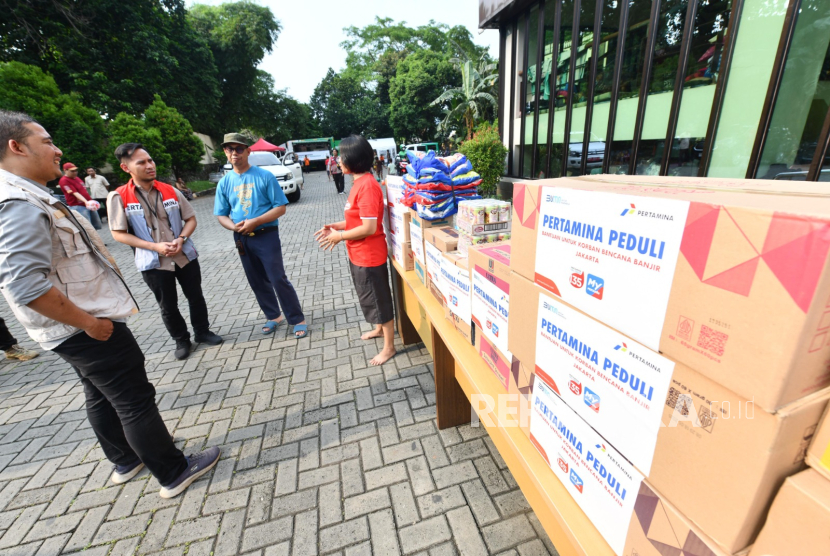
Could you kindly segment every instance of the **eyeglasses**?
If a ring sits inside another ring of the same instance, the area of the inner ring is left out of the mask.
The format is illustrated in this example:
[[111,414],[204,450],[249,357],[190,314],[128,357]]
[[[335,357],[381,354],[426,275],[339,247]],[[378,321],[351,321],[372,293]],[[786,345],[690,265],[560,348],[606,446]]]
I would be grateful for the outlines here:
[[236,147],[230,146],[225,146],[223,149],[232,153],[240,154],[244,153],[247,149],[249,147],[245,146],[240,146]]

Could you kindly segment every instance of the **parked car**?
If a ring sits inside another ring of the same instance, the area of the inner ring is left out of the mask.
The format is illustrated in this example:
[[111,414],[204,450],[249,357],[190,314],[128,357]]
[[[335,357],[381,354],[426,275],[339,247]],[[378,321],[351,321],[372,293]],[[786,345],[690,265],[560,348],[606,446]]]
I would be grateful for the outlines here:
[[[588,151],[586,165],[586,171],[590,172],[593,168],[601,168],[605,152],[605,143],[601,141],[591,141],[588,146]],[[583,143],[569,143],[568,164],[568,169],[576,169],[580,168],[583,149]]]
[[[252,152],[248,160],[251,165],[265,169],[274,175],[290,203],[298,202],[301,196],[301,191],[300,187],[303,182],[302,174],[298,164],[289,159],[284,160],[288,164],[285,164],[273,154],[268,152]],[[232,164],[224,164],[223,168],[225,175],[232,170]]]

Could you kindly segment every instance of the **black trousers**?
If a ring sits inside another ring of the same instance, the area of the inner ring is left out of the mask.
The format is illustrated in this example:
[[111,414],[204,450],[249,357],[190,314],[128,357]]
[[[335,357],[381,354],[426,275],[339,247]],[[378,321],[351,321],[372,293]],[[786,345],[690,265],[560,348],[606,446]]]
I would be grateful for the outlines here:
[[162,319],[172,338],[176,340],[189,340],[190,337],[186,323],[179,310],[176,282],[180,285],[189,305],[190,319],[196,337],[209,332],[209,319],[206,304],[201,287],[201,275],[199,261],[195,259],[182,268],[175,264],[175,271],[167,271],[155,269],[142,272],[142,277],[154,294],[161,310]]
[[0,317],[0,350],[4,351],[10,349],[13,345],[17,344],[17,341],[11,333],[7,327],[4,320]]
[[187,468],[187,460],[174,444],[155,403],[155,388],[148,380],[144,366],[144,355],[126,324],[114,322],[113,333],[107,341],[97,341],[83,332],[66,340],[53,350],[76,370],[84,388],[88,419],[107,458],[116,465],[128,465],[140,459],[163,486],[171,483]]
[[331,175],[333,176],[337,192],[340,193],[344,191],[345,184],[344,177],[344,173],[335,173]]

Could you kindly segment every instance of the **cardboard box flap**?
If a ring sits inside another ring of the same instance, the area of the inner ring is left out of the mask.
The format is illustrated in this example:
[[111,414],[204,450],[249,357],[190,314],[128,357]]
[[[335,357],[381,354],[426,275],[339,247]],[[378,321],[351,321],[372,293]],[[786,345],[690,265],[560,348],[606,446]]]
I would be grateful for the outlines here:
[[810,468],[787,479],[777,495],[763,529],[751,551],[749,556],[825,556],[830,553],[830,537],[827,533],[830,529],[830,482]]
[[[803,215],[822,220],[830,219],[830,198],[827,194],[821,195],[792,187],[789,191],[727,187],[707,187],[681,188],[663,183],[651,183],[645,182],[635,183],[621,182],[614,180],[600,181],[596,179],[572,178],[558,178],[545,180],[536,180],[533,184],[537,186],[566,188],[619,194],[682,200],[691,202],[756,209],[768,212],[785,213]],[[785,185],[782,189],[788,189]]]
[[793,181],[787,180],[771,180],[732,178],[717,178],[650,176],[639,176],[606,174],[604,175],[595,175],[583,176],[572,178],[578,180],[605,183],[623,183],[631,185],[687,187],[694,189],[729,190],[775,194],[779,193],[814,196],[827,196],[827,187],[824,182]]

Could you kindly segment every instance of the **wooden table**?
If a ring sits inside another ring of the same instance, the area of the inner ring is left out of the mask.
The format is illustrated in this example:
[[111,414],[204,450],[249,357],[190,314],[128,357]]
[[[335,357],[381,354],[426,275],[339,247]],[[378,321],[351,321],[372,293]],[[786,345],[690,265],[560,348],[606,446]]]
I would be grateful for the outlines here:
[[[475,350],[445,317],[443,307],[422,284],[414,271],[405,272],[398,263],[390,259],[397,328],[404,345],[423,342],[433,357],[436,394],[437,423],[439,430],[471,422],[473,396],[478,393],[496,397],[504,388]],[[475,407],[488,433],[559,553],[563,555],[586,555],[593,556],[614,555],[613,551],[554,474],[527,437],[516,424],[516,417],[496,406],[496,410],[485,416]]]

